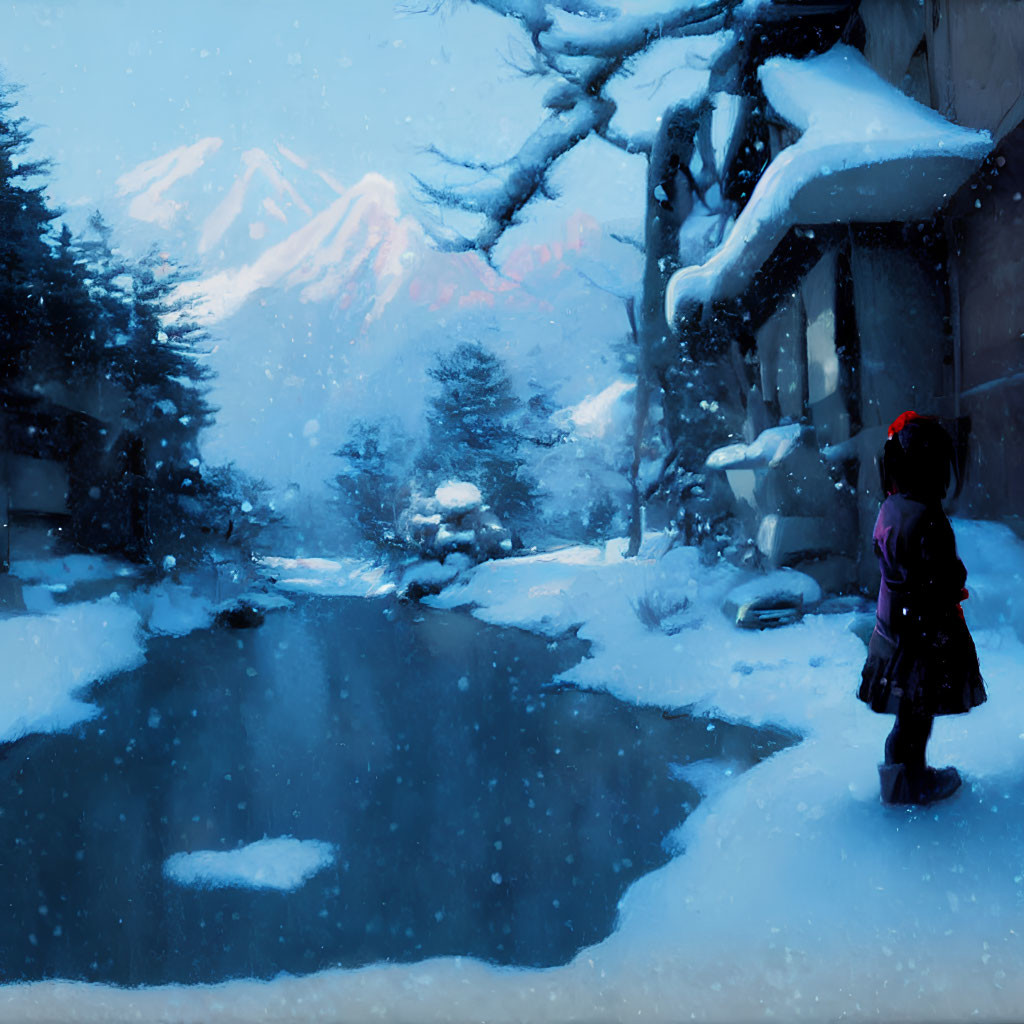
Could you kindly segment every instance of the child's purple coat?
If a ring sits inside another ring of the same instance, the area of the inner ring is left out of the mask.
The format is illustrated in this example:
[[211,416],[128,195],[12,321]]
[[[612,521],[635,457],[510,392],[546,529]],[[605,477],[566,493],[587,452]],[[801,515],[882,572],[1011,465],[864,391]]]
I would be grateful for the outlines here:
[[967,571],[957,556],[953,530],[938,501],[922,502],[905,495],[893,494],[882,504],[874,530],[874,541],[882,575],[875,626],[858,696],[877,712],[894,714],[902,708],[920,714],[942,715],[966,712],[986,699],[974,645],[959,606]]

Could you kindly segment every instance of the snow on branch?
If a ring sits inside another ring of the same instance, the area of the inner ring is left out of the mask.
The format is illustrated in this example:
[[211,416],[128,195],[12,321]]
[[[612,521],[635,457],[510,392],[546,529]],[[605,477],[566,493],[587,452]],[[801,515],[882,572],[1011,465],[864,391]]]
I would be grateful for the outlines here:
[[706,35],[727,27],[727,15],[738,5],[736,0],[705,0],[698,2],[673,3],[667,10],[607,18],[598,18],[552,11],[552,27],[541,32],[540,43],[549,52],[571,55],[619,59],[638,53],[657,40],[670,36]]
[[[499,162],[458,159],[433,147],[430,151],[449,166],[480,174],[480,180],[470,184],[433,184],[416,178],[421,195],[440,207],[480,215],[486,222],[475,237],[451,236],[438,240],[446,249],[477,249],[488,257],[504,232],[517,223],[521,210],[536,197],[551,196],[548,176],[554,163],[592,133],[623,152],[650,153],[657,114],[639,131],[624,130],[622,123],[611,124],[618,106],[608,86],[634,73],[636,60],[660,43],[674,38],[719,37],[704,60],[727,50],[733,34],[726,32],[732,17],[765,0],[549,0],[463,0],[517,21],[528,36],[527,58],[510,61],[526,76],[550,76],[553,85],[542,98],[543,120],[514,156]],[[453,5],[422,0],[411,0],[403,9],[436,12]],[[683,64],[684,60],[664,69],[653,91]]]
[[[528,138],[515,156],[501,165],[502,175],[495,181],[493,175],[478,183],[465,186],[433,186],[417,178],[418,187],[426,197],[441,206],[484,215],[485,225],[475,238],[445,243],[448,248],[476,248],[488,256],[505,230],[516,223],[520,211],[537,196],[551,196],[546,176],[552,164],[588,135],[604,127],[614,112],[614,105],[609,101],[594,97],[583,97],[568,111],[552,112]],[[459,164],[472,170],[473,164]],[[449,163],[459,163],[448,157]]]

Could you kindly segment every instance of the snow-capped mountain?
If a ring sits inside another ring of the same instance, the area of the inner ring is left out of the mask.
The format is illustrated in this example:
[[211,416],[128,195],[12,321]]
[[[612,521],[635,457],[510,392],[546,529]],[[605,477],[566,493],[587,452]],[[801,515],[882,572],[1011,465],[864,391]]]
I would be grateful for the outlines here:
[[203,442],[207,457],[216,462],[231,460],[283,489],[298,483],[304,495],[324,486],[336,471],[335,451],[354,420],[395,416],[413,433],[433,384],[428,372],[439,351],[461,340],[481,341],[505,359],[526,396],[541,382],[568,405],[606,386],[615,369],[597,355],[617,317],[626,322],[616,290],[596,280],[615,262],[607,250],[633,250],[614,241],[586,213],[569,216],[560,235],[545,244],[525,244],[508,252],[499,272],[475,253],[437,252],[418,221],[402,210],[397,185],[374,172],[347,186],[284,146],[232,151],[217,138],[207,138],[152,159],[121,176],[117,185],[137,234],[154,237],[199,274],[183,294],[211,327],[210,367],[215,371],[212,399],[219,411]]
[[257,147],[238,154],[225,153],[220,138],[206,138],[143,164],[118,179],[119,194],[128,199],[128,215],[176,235],[186,258],[195,261],[203,276],[191,289],[197,300],[196,313],[216,322],[232,316],[255,293],[266,288],[296,289],[302,301],[332,301],[346,308],[362,303],[362,314],[374,320],[393,297],[413,266],[423,257],[426,247],[423,231],[415,220],[399,211],[395,184],[372,172],[347,188],[326,171],[312,168],[303,158],[280,145],[276,157]]
[[301,302],[326,303],[358,320],[372,322],[403,290],[413,303],[427,308],[520,306],[536,301],[520,285],[538,275],[552,282],[601,232],[594,220],[578,213],[567,221],[564,237],[545,244],[523,245],[508,254],[500,274],[474,253],[440,253],[431,248],[420,222],[400,209],[397,185],[378,173],[369,173],[350,186],[279,143],[272,149],[227,150],[220,138],[208,137],[150,160],[123,174],[116,183],[132,220],[177,240],[181,256],[200,270],[200,279],[188,289],[199,317],[220,322],[237,313],[253,295],[270,288],[294,293]]
[[[343,191],[319,211],[310,210],[304,222],[276,243],[265,245],[254,259],[210,274],[197,284],[201,312],[215,320],[224,320],[238,310],[250,296],[264,288],[279,287],[298,290],[302,302],[333,301],[348,309],[362,297],[366,304],[365,317],[375,320],[394,297],[410,269],[422,255],[424,245],[423,232],[416,221],[399,213],[394,185],[378,174],[368,174],[352,188]],[[242,201],[229,195],[204,222],[199,251],[214,238],[223,238],[230,224],[238,219],[235,211]],[[249,221],[249,236],[260,243],[266,239],[265,220]]]

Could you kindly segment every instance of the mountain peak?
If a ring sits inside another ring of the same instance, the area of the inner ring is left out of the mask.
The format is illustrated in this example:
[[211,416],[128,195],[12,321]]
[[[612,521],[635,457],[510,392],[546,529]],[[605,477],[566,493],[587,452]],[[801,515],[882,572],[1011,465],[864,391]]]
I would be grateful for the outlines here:
[[401,211],[397,184],[374,170],[348,186],[278,141],[275,152],[260,148],[226,149],[221,138],[207,137],[145,162],[117,179],[120,194],[129,198],[129,214],[134,218],[176,232],[184,250],[196,253],[203,278],[183,288],[182,297],[192,302],[194,314],[210,321],[224,320],[239,311],[253,295],[268,288],[296,292],[300,302],[331,303],[366,323],[374,321],[403,289],[414,303],[434,309],[453,304],[464,307],[532,303],[521,285],[538,275],[559,277],[601,229],[585,214],[571,217],[564,237],[545,244],[523,244],[510,253],[501,274],[486,264],[477,253],[450,254],[431,251],[420,223]]
[[164,228],[168,227],[182,208],[182,203],[163,195],[181,179],[191,177],[201,168],[210,156],[221,148],[223,140],[216,137],[206,137],[193,144],[180,146],[163,155],[142,163],[119,177],[116,182],[119,197],[134,194],[129,206],[129,214],[135,219],[155,223]]
[[[264,194],[257,200],[259,213],[270,216],[285,224],[289,223],[289,208],[294,207],[307,217],[313,216],[313,211],[294,186],[278,169],[265,151],[259,148],[252,148],[240,154],[244,171],[234,179],[225,196],[203,222],[198,245],[198,252],[203,255],[217,245],[246,208],[248,195],[257,176],[265,188],[269,187],[270,194]],[[267,227],[258,219],[250,222],[248,235],[255,240],[264,238]]]

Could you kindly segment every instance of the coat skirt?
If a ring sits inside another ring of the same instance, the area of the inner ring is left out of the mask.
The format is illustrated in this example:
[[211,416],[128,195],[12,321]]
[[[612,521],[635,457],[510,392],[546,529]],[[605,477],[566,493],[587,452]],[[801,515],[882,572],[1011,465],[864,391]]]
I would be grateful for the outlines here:
[[965,713],[987,700],[976,649],[960,608],[967,572],[958,557],[952,529],[938,501],[922,501],[896,493],[883,502],[874,531],[874,542],[882,576],[875,624],[857,696],[876,712],[888,714],[945,715]]
[[872,632],[858,696],[875,711],[886,714],[945,715],[964,713],[986,701],[986,693],[973,640],[961,615],[955,612],[936,628],[914,635],[902,635],[897,642],[887,637],[877,628]]

